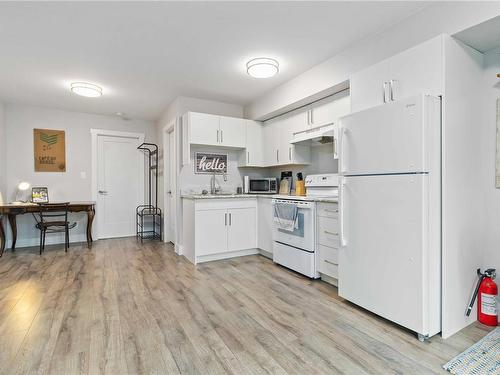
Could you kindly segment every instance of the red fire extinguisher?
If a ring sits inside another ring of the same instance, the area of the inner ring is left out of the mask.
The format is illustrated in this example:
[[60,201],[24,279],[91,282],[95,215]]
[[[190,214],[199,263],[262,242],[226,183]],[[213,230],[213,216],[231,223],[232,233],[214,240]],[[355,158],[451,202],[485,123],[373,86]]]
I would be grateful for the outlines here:
[[479,278],[477,285],[467,310],[466,315],[469,316],[477,296],[478,302],[478,313],[477,313],[479,322],[489,326],[498,326],[498,314],[496,304],[496,297],[498,293],[498,289],[494,279],[496,275],[495,269],[488,269],[483,273],[481,273],[480,269],[477,269],[477,274]]

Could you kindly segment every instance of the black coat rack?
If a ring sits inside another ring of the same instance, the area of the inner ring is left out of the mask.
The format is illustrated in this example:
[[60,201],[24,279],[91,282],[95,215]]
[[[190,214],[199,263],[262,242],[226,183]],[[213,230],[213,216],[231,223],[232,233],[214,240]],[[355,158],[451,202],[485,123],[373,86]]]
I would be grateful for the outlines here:
[[[162,236],[162,213],[160,208],[158,208],[158,145],[151,143],[143,143],[137,148],[143,151],[148,161],[148,199],[147,204],[139,205],[136,209],[136,236],[142,243],[144,239],[161,240]],[[154,205],[153,202],[153,186],[154,188]]]

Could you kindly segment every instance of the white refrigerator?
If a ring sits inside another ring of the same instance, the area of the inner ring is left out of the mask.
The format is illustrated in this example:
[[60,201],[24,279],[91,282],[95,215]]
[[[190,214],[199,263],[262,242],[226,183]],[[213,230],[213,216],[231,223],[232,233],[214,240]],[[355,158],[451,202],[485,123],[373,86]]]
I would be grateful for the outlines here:
[[421,95],[358,112],[342,118],[339,133],[340,214],[339,295],[364,308],[417,333],[421,341],[441,331],[441,98]]

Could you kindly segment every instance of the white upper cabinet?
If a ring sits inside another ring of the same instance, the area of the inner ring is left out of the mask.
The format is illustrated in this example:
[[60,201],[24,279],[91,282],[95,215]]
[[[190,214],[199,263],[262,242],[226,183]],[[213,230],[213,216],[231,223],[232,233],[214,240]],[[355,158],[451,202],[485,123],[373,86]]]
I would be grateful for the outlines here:
[[187,118],[187,126],[188,130],[187,135],[189,140],[188,144],[193,144],[215,146],[221,146],[239,148],[244,148],[246,143],[245,136],[245,132],[246,120],[244,119],[221,116],[209,114],[192,112],[188,112],[183,118]]
[[246,120],[241,118],[236,118],[230,117],[220,116],[220,145],[228,147],[245,148],[246,142],[245,136],[246,132]]
[[219,126],[220,120],[220,116],[202,113],[188,112],[187,114],[189,143],[204,145],[219,145],[220,133]]
[[315,128],[336,123],[339,117],[343,116],[350,113],[350,108],[349,95],[348,91],[344,91],[337,94],[330,96],[315,103],[308,107],[307,114],[308,128]]
[[439,36],[414,47],[352,75],[350,79],[351,111],[355,112],[388,102],[398,100],[423,93],[433,95],[442,95],[444,86],[443,38]]
[[264,129],[263,125],[259,122],[250,120],[245,120],[246,122],[245,126],[246,132],[246,149],[241,155],[239,162],[239,166],[254,167],[260,167],[264,166],[264,144],[263,146],[264,138]]

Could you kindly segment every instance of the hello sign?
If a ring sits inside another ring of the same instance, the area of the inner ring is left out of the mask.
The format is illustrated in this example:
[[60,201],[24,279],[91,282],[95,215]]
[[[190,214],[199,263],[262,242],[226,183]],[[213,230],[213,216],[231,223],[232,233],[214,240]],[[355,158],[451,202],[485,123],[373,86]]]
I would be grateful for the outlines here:
[[227,154],[200,153],[196,152],[195,155],[195,174],[212,174],[214,173],[219,174],[227,174]]

